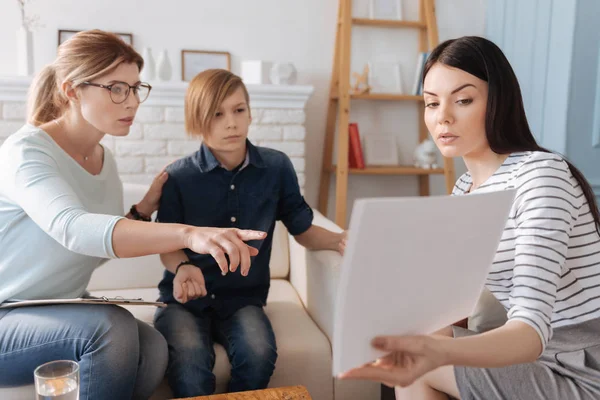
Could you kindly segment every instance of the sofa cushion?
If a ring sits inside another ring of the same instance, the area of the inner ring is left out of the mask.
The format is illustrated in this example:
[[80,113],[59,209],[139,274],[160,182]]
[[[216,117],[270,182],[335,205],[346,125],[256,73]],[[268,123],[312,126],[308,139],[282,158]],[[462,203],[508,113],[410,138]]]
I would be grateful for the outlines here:
[[272,279],[286,279],[289,274],[290,263],[289,256],[289,240],[293,240],[288,233],[288,232],[282,222],[278,221],[275,228],[273,239],[272,249],[270,261],[270,275]]
[[468,328],[476,332],[485,332],[499,327],[505,324],[507,320],[507,313],[505,308],[487,288],[484,288],[479,298],[471,315],[468,320]]
[[[275,387],[297,385],[305,385],[313,398],[319,399],[333,398],[333,382],[331,378],[332,363],[330,343],[326,337],[317,327],[305,310],[293,286],[287,280],[273,279],[271,285],[266,311],[275,332],[279,357],[276,364],[276,369],[270,383],[270,387]],[[217,378],[217,392],[224,392],[230,377],[230,366],[224,349],[218,343],[215,347],[216,359],[214,372]],[[156,299],[158,295],[158,290],[154,288],[139,288],[126,290],[103,290],[93,291],[91,295],[112,297],[119,296],[136,298],[140,297],[146,300]],[[137,318],[152,325],[155,308],[150,306],[124,306]]]

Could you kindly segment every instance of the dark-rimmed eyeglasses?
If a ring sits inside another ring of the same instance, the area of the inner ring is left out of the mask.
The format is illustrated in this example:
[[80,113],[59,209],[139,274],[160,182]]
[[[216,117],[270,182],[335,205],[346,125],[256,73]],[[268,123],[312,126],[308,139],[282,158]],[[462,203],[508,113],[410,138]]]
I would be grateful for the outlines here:
[[115,82],[109,85],[105,85],[87,81],[82,83],[82,85],[98,87],[105,89],[109,91],[112,102],[116,104],[120,104],[126,101],[131,91],[132,90],[139,103],[143,103],[148,97],[152,88],[148,83],[142,83],[132,86],[124,82]]

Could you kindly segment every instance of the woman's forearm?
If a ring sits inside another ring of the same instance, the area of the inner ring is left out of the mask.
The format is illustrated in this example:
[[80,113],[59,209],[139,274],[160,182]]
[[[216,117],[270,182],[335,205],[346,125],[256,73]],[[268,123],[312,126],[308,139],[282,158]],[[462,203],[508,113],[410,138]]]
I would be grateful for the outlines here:
[[180,224],[169,224],[145,222],[127,219],[121,219],[116,224],[113,231],[112,240],[113,249],[117,257],[122,258],[137,257],[152,254],[158,254],[167,253],[186,248],[191,227]]
[[535,329],[521,321],[510,321],[502,327],[477,335],[452,339],[440,339],[438,345],[445,361],[443,365],[456,365],[486,368],[492,368],[532,362],[538,358],[542,350],[542,343],[540,337]]

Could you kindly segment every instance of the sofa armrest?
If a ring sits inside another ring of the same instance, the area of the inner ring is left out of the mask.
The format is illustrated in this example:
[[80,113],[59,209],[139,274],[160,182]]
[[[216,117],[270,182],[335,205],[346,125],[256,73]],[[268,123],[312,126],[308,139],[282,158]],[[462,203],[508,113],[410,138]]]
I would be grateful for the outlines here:
[[[326,335],[331,342],[333,335],[333,323],[337,290],[340,273],[340,268],[342,257],[338,252],[329,250],[313,251],[307,250],[299,244],[290,235],[290,281],[298,293],[308,313]],[[342,232],[341,228],[315,210],[313,224],[337,232]]]

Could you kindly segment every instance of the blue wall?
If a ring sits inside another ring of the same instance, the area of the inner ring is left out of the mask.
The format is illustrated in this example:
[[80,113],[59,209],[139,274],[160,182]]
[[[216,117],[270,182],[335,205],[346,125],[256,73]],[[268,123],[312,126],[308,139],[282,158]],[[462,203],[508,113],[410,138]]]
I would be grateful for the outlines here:
[[571,89],[569,103],[567,146],[567,155],[583,172],[592,185],[600,202],[600,40],[600,0],[578,0],[572,61],[572,68]]
[[486,24],[486,35],[501,47],[512,64],[520,83],[529,124],[540,145],[565,155],[581,170],[592,184],[596,194],[600,199],[600,68],[599,64],[600,30],[600,0],[488,0]]

